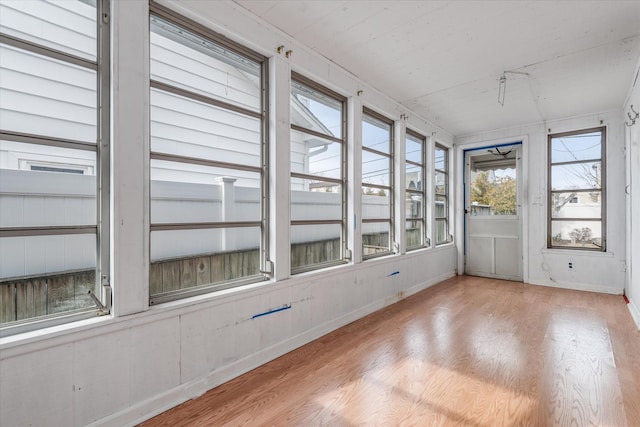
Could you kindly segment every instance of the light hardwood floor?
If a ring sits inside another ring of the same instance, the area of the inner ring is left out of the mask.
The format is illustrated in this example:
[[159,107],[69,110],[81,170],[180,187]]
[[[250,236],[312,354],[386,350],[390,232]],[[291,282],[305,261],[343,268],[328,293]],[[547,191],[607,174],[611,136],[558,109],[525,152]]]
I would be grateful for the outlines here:
[[506,281],[463,276],[448,280],[331,333],[146,422],[143,426],[263,426],[320,426],[446,426],[453,425],[479,427],[508,426],[640,426],[640,334],[636,329],[622,297],[541,287]]

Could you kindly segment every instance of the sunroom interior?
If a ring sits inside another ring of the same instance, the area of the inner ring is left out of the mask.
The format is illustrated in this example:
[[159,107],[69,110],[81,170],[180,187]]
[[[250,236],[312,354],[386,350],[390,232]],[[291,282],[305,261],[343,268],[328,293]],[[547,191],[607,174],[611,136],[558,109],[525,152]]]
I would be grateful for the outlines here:
[[0,0],[0,425],[134,425],[347,324],[452,277],[466,274],[519,282],[523,286],[544,286],[624,296],[629,316],[640,330],[640,99],[640,2],[258,1]]

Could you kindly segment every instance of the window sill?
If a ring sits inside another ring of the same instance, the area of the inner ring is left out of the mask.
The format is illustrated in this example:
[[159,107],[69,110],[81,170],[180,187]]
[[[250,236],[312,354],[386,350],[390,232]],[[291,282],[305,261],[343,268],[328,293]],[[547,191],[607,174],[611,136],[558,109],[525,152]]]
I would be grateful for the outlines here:
[[437,244],[436,243],[435,248],[441,248],[449,246],[454,246],[455,242],[456,241],[449,241],[451,242],[446,242]]
[[551,248],[546,248],[541,250],[542,254],[558,255],[577,256],[598,257],[613,258],[615,253],[611,252],[605,252],[593,250],[567,249]]
[[[4,357],[10,357],[9,350],[13,348],[29,347],[33,350],[38,350],[41,346],[48,347],[48,342],[59,339],[64,340],[62,337],[73,335],[79,333],[84,333],[94,335],[95,328],[101,325],[106,325],[111,324],[114,318],[111,314],[104,316],[95,316],[91,318],[82,320],[78,320],[66,323],[11,335],[0,338],[0,351],[2,351]],[[34,344],[35,348],[30,347]]]

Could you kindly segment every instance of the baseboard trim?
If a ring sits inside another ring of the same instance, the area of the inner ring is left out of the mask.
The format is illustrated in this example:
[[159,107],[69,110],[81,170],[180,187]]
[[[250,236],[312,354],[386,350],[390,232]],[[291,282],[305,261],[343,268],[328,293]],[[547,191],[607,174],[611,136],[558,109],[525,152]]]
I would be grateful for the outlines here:
[[633,300],[630,299],[628,304],[627,305],[629,311],[635,323],[638,330],[640,330],[640,311],[638,307]]
[[214,371],[203,377],[192,380],[175,387],[150,399],[137,403],[118,412],[89,424],[94,427],[115,425],[134,426],[150,418],[182,403],[195,398],[218,386],[304,345],[354,321],[447,279],[455,276],[455,272],[451,271],[406,289],[403,298],[397,299],[386,298],[376,301],[351,312],[259,351]]
[[622,295],[624,291],[624,287],[615,288],[597,285],[567,282],[563,282],[543,280],[530,280],[526,283],[528,284],[551,287],[574,290],[584,291],[608,294],[617,295]]

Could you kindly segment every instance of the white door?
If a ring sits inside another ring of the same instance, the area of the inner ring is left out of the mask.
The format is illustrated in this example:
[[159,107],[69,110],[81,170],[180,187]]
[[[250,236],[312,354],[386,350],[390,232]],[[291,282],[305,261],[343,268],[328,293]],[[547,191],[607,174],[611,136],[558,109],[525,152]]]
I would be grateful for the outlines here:
[[516,144],[487,147],[465,151],[465,273],[471,275],[521,281],[523,276],[521,209],[521,142]]

